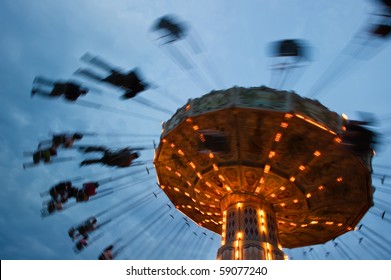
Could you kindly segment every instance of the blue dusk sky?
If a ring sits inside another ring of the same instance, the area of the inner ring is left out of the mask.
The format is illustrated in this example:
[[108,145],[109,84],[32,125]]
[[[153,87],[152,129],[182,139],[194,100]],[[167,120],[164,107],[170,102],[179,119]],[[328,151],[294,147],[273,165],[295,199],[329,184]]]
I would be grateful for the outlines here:
[[[114,241],[124,248],[117,259],[215,259],[221,237],[194,224],[186,225],[181,214],[167,207],[168,200],[156,185],[156,174],[152,167],[149,176],[143,166],[121,170],[97,165],[82,167],[78,165],[84,156],[76,150],[59,150],[59,157],[73,157],[71,161],[35,167],[23,170],[21,163],[31,161],[31,157],[24,157],[22,152],[35,150],[39,141],[50,139],[50,133],[69,131],[94,132],[97,136],[86,136],[78,144],[98,144],[112,147],[133,146],[153,146],[153,141],[159,142],[162,121],[168,120],[172,114],[141,104],[145,99],[173,113],[189,99],[201,96],[213,90],[226,89],[234,86],[253,87],[262,85],[292,90],[302,96],[315,98],[331,110],[354,119],[359,118],[358,111],[373,112],[379,119],[376,131],[385,133],[383,143],[373,160],[374,174],[389,174],[391,153],[387,133],[391,133],[390,91],[391,85],[390,73],[391,51],[388,41],[371,37],[368,31],[379,19],[380,1],[360,0],[190,0],[186,1],[172,0],[147,1],[141,0],[62,1],[40,0],[1,0],[0,5],[0,129],[0,173],[2,180],[0,196],[0,259],[65,259],[96,259],[102,249]],[[328,259],[391,259],[391,212],[387,211],[383,221],[379,215],[388,208],[391,195],[391,177],[386,178],[383,186],[377,176],[373,176],[373,184],[379,187],[374,196],[375,206],[364,216],[362,232],[352,231],[336,239],[338,249],[331,241],[325,244],[284,251],[293,259],[325,259],[328,251]],[[85,181],[121,176],[130,172],[139,172],[101,187],[114,189],[112,194],[71,208],[44,219],[39,215],[43,200],[39,194],[64,179],[81,177],[74,185],[79,186]],[[154,85],[134,100],[120,101],[121,91],[74,74],[78,68],[92,67],[79,59],[87,52],[101,57],[114,66],[127,71],[137,67],[145,79]],[[55,80],[75,80],[92,89],[82,100],[102,105],[101,109],[89,108],[82,104],[72,104],[61,99],[30,98],[35,76],[42,76]],[[310,55],[304,66],[292,70],[282,84],[280,74],[272,75],[271,66],[279,60],[269,56],[268,48],[271,42],[284,39],[300,39],[304,41]],[[181,62],[174,58],[169,48],[159,46],[158,35],[150,30],[156,19],[167,14],[173,14],[187,25],[189,37],[174,43],[175,49],[183,54],[193,67],[189,70],[183,69]],[[102,217],[113,220],[100,229],[89,246],[79,254],[75,254],[66,230],[87,218],[103,211]],[[141,160],[152,166],[153,149],[141,151]],[[203,52],[193,52],[191,40],[197,42]],[[369,236],[363,244],[357,243],[362,234]],[[136,209],[126,209],[133,204],[137,205]]]

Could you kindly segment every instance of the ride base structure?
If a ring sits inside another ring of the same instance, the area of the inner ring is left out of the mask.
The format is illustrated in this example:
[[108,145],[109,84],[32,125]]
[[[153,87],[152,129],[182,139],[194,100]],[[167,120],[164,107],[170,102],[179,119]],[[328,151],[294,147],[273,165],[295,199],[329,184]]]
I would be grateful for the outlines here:
[[294,248],[324,243],[353,229],[373,204],[371,174],[372,151],[365,154],[355,154],[344,149],[341,137],[346,120],[317,101],[301,97],[293,92],[279,91],[265,87],[243,88],[236,87],[225,90],[213,91],[199,98],[190,100],[173,115],[171,119],[164,123],[160,142],[155,152],[154,163],[157,174],[158,184],[178,210],[199,225],[222,236],[221,245],[217,253],[217,259],[284,259],[282,248]]

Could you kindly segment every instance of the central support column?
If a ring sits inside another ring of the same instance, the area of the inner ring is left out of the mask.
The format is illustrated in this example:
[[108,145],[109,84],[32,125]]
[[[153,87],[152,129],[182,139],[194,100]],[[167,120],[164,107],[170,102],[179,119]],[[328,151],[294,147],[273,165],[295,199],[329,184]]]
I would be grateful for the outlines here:
[[222,245],[219,249],[217,255],[217,259],[222,260],[267,260],[271,259],[284,260],[284,254],[279,247],[278,240],[278,235],[276,221],[273,207],[262,198],[251,194],[237,193],[233,193],[223,198],[220,205],[223,216]]

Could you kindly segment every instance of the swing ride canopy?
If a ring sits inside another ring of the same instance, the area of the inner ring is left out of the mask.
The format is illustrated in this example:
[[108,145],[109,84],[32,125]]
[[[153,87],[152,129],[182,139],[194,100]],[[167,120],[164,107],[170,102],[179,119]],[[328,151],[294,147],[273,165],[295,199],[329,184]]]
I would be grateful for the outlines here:
[[[292,248],[324,243],[354,228],[373,204],[373,188],[371,182],[371,167],[372,153],[362,156],[343,150],[340,137],[345,119],[334,112],[330,111],[317,101],[301,97],[293,92],[279,91],[265,87],[247,88],[235,87],[227,90],[214,91],[199,98],[190,100],[173,115],[171,119],[164,123],[160,142],[155,154],[154,162],[159,184],[176,208],[200,225],[218,234],[222,234],[223,216],[220,209],[220,201],[229,194],[248,194],[260,197],[273,207],[277,221],[279,240],[282,247]],[[203,131],[215,131],[227,135],[229,151],[223,152],[199,150],[205,140]]]

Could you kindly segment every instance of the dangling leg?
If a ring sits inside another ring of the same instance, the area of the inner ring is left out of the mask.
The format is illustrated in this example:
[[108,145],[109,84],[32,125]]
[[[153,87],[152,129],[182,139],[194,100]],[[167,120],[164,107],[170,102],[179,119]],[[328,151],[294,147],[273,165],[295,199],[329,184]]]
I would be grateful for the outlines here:
[[80,164],[80,167],[86,165],[94,164],[98,163],[102,163],[102,160],[100,159],[91,159],[87,160],[83,160]]
[[83,147],[79,147],[79,150],[85,153],[96,152],[105,152],[108,150],[103,146],[81,146]]
[[109,72],[116,72],[117,70],[112,67],[102,59],[97,56],[94,56],[88,53],[87,53],[82,56],[81,60],[92,64],[105,70]]
[[55,81],[50,80],[41,76],[39,76],[34,79],[34,83],[48,86],[54,86],[55,82]]
[[79,69],[74,73],[76,74],[83,75],[91,79],[98,81],[102,81],[103,79],[103,78],[91,71],[86,69]]
[[50,93],[52,92],[41,90],[43,89],[33,88],[31,92],[31,97],[35,96],[33,95],[38,95],[48,98],[57,98],[60,96],[58,95],[59,96],[53,95]]

